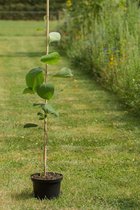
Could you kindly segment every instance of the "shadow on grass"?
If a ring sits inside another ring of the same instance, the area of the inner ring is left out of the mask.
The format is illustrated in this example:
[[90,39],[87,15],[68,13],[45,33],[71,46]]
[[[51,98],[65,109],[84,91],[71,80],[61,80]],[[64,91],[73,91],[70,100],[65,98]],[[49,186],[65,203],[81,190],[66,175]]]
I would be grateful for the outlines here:
[[140,202],[139,201],[132,198],[122,198],[118,199],[114,201],[109,202],[111,205],[115,203],[115,207],[116,206],[121,210],[139,210],[140,208]]
[[139,202],[134,200],[130,198],[126,198],[122,199],[118,199],[118,205],[120,209],[121,210],[126,210],[131,209],[129,210],[136,209],[140,209],[140,203]]
[[94,197],[94,201],[96,202],[97,201],[104,204],[108,204],[113,207],[113,206],[120,210],[139,210],[140,208],[140,204],[139,200],[132,198],[121,198],[105,200],[99,197]]
[[13,199],[18,200],[26,200],[34,198],[32,191],[31,193],[30,190],[27,189],[23,191],[22,192],[13,194],[12,197]]
[[0,57],[14,57],[12,58],[17,57],[39,57],[45,54],[44,52],[17,52],[15,53],[1,54],[0,53]]

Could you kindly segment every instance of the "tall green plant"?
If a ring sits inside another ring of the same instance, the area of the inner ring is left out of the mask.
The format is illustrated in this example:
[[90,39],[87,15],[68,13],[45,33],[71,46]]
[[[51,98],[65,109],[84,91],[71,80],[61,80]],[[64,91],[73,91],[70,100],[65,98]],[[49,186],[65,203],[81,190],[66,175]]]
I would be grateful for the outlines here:
[[[27,93],[32,94],[36,94],[41,98],[45,100],[41,103],[34,104],[34,106],[39,106],[42,110],[36,114],[39,116],[39,119],[44,121],[44,150],[43,154],[44,166],[44,176],[46,175],[47,169],[47,154],[48,134],[48,125],[47,121],[48,117],[48,114],[53,114],[54,116],[58,116],[58,112],[49,104],[50,99],[53,97],[55,89],[54,85],[52,83],[48,82],[48,73],[49,65],[53,65],[57,64],[60,59],[60,57],[59,53],[55,51],[50,53],[49,51],[49,47],[52,43],[61,41],[61,37],[60,33],[56,32],[49,32],[49,0],[46,0],[46,54],[40,58],[40,61],[45,65],[45,69],[41,67],[37,67],[30,70],[26,75],[26,82],[27,88],[24,89],[23,93],[25,94]],[[57,77],[66,78],[71,77],[73,76],[71,70],[65,67],[58,72],[54,74],[50,74],[51,77]]]

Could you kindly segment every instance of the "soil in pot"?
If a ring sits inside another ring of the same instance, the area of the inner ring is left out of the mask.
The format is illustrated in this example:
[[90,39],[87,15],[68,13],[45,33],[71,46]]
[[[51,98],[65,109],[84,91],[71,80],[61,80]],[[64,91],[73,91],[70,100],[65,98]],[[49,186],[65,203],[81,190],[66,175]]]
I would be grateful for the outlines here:
[[52,199],[58,197],[60,194],[60,190],[61,182],[63,178],[63,175],[58,173],[48,172],[47,171],[46,176],[43,176],[39,173],[33,174],[31,175],[31,179],[33,183],[33,186],[34,196],[39,199],[46,199],[44,198]]

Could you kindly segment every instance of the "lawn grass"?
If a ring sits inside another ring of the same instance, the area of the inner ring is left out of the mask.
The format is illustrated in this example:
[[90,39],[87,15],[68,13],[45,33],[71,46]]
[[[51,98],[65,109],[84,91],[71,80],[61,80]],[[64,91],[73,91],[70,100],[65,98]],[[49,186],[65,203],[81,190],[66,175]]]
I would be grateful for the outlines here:
[[[38,102],[38,97],[33,96],[31,100],[29,95],[23,95],[22,92],[25,86],[24,76],[30,68],[40,65],[39,57],[45,51],[45,41],[43,31],[36,31],[36,28],[43,27],[43,22],[21,21],[0,21],[0,125],[1,159],[1,180],[0,184],[1,198],[0,205],[2,210],[75,210],[79,209],[84,210],[140,210],[139,165],[140,121],[138,117],[130,116],[128,112],[121,107],[115,96],[105,91],[96,84],[87,76],[75,69],[74,72],[74,79],[66,80],[55,79],[56,85],[60,91],[57,92],[53,100],[54,106],[60,111],[60,118],[49,117],[49,153],[48,162],[50,171],[55,171],[60,172],[64,175],[64,179],[62,183],[62,193],[59,199],[40,201],[32,197],[32,184],[30,180],[30,174],[42,171],[43,164],[42,159],[42,144],[43,140],[42,131],[42,122],[38,122],[36,114],[37,108],[32,107],[32,102]],[[38,124],[38,128],[25,129],[24,126],[27,123],[34,123]],[[64,58],[59,64],[58,68],[69,63]],[[51,23],[52,30],[56,23]],[[54,67],[50,70],[55,71]]]

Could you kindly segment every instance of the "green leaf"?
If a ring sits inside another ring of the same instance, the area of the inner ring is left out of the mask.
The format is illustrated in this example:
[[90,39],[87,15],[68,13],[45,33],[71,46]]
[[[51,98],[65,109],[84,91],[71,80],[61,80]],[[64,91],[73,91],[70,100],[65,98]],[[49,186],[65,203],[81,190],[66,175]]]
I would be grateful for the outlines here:
[[47,117],[43,116],[45,117],[39,117],[39,120],[43,120]]
[[48,113],[53,114],[53,115],[58,117],[59,115],[59,114],[52,106],[48,104],[45,104],[41,106],[43,110],[46,114]]
[[31,123],[26,123],[25,125],[24,123],[24,128],[34,128],[38,126],[37,124]]
[[71,69],[70,69],[66,67],[62,68],[61,70],[52,76],[57,77],[66,78],[69,77],[73,77],[73,75]]
[[52,65],[57,63],[59,61],[60,57],[59,53],[57,52],[53,52],[47,55],[45,55],[41,57],[41,62]]
[[52,42],[59,42],[61,40],[61,36],[60,33],[56,32],[50,32],[49,35],[49,40],[50,44]]
[[26,76],[26,83],[29,89],[30,89],[34,92],[36,91],[37,87],[41,85],[44,81],[44,76],[43,72],[44,70],[40,67],[36,68],[35,68],[29,71]]
[[44,104],[45,103],[33,103],[33,106],[40,106]]
[[36,114],[41,117],[45,116],[44,115],[43,113],[39,112]]
[[51,99],[54,93],[54,86],[51,84],[43,84],[37,88],[37,94],[42,98],[47,100]]
[[36,114],[39,116],[39,120],[43,120],[47,117],[46,114],[39,112]]
[[28,94],[26,93],[33,94],[34,94],[34,91],[30,88],[25,88],[23,92],[23,94]]

